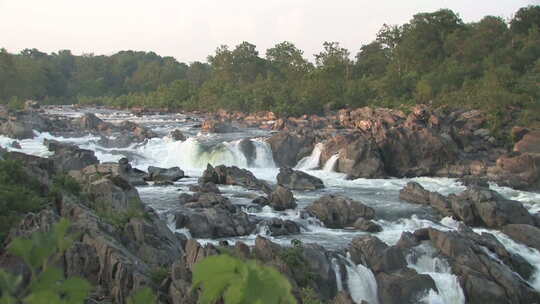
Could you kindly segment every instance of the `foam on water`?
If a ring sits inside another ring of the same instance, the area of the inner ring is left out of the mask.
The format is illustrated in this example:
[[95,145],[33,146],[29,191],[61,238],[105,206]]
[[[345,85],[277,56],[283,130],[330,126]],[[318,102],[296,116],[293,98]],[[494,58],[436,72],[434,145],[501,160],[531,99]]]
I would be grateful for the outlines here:
[[422,298],[422,302],[429,304],[460,304],[465,303],[465,298],[463,290],[459,283],[458,278],[452,273],[451,268],[447,261],[437,256],[433,247],[427,244],[421,244],[413,249],[413,253],[407,255],[406,259],[409,267],[421,274],[428,274],[433,280],[437,288],[438,292],[431,290]]
[[355,303],[361,303],[362,301],[366,301],[371,304],[378,304],[377,282],[373,273],[370,269],[361,264],[355,265],[348,257],[345,263],[347,272],[347,285],[351,296]]
[[328,172],[334,172],[336,168],[337,162],[339,159],[339,154],[334,154],[336,155],[333,155],[328,159],[323,168],[323,171]]
[[315,169],[320,168],[320,159],[324,145],[321,143],[317,143],[319,144],[316,144],[310,156],[305,157],[301,159],[295,167],[295,169],[302,170],[311,170]]

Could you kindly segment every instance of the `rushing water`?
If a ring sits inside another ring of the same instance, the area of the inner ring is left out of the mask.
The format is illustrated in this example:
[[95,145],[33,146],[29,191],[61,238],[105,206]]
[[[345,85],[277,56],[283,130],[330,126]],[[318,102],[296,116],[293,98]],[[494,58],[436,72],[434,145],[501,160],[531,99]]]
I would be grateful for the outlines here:
[[[76,138],[55,137],[48,133],[37,133],[34,139],[19,141],[21,149],[11,147],[12,139],[0,136],[0,147],[44,157],[51,155],[43,144],[43,139],[52,139],[76,144],[83,148],[93,150],[101,162],[116,161],[127,155],[134,167],[145,170],[150,166],[168,167],[179,166],[190,177],[182,179],[171,186],[160,187],[144,186],[138,188],[141,198],[165,217],[176,207],[179,191],[188,192],[189,185],[196,183],[208,163],[215,165],[233,165],[249,169],[259,178],[274,183],[279,170],[274,163],[271,149],[264,139],[270,135],[269,131],[254,129],[245,129],[239,132],[227,134],[203,134],[199,128],[200,122],[197,117],[188,117],[182,114],[150,115],[139,117],[120,111],[99,110],[97,116],[112,123],[130,119],[151,129],[160,136],[144,143],[116,149],[103,147],[98,142],[100,138],[92,135]],[[399,190],[413,179],[429,190],[446,195],[463,191],[465,187],[453,179],[441,178],[385,179],[366,179],[346,180],[344,174],[334,172],[340,155],[333,155],[325,164],[321,164],[322,145],[317,143],[311,155],[301,160],[295,167],[322,179],[327,188],[319,190],[294,193],[298,203],[298,209],[278,212],[268,207],[260,209],[250,208],[251,200],[261,194],[234,186],[219,186],[220,190],[236,204],[241,204],[247,213],[262,218],[282,218],[300,223],[302,234],[293,236],[270,237],[265,226],[259,226],[257,232],[280,244],[290,244],[291,239],[299,239],[306,243],[315,242],[329,249],[341,249],[346,247],[353,238],[365,232],[326,228],[315,219],[301,217],[301,210],[323,194],[342,194],[358,200],[375,209],[378,223],[384,231],[374,234],[389,245],[395,244],[404,231],[414,231],[420,228],[433,227],[443,230],[455,229],[457,224],[448,217],[438,222],[431,209],[398,200]],[[433,255],[432,248],[424,245],[415,248],[414,255],[407,256],[408,266],[433,278],[440,293],[431,291],[420,300],[425,303],[465,303],[463,292],[447,263]],[[342,282],[339,275],[338,286],[341,290],[346,286],[357,303],[365,300],[372,304],[377,303],[377,285],[372,272],[365,267],[346,260],[347,282]],[[536,268],[536,273],[530,281],[531,285],[540,291],[540,252],[515,242],[499,231],[490,231],[512,252],[518,253]],[[506,197],[520,201],[532,212],[540,211],[540,194],[490,185]],[[249,139],[255,148],[254,158],[248,158],[242,151],[241,144],[242,139]],[[81,115],[79,111],[69,108],[49,110],[50,114],[74,117]],[[180,129],[188,138],[184,141],[175,141],[167,135],[174,129]],[[253,235],[235,238],[251,245],[257,237]],[[203,242],[215,242],[218,240],[199,240]],[[180,231],[189,236],[189,231]]]

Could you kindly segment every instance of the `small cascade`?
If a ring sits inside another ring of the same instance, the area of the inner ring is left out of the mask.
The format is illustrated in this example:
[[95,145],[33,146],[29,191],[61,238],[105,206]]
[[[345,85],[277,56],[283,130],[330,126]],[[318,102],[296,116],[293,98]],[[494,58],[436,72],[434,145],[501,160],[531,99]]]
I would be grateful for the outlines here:
[[374,275],[370,269],[361,264],[355,265],[351,262],[346,265],[348,281],[348,286],[350,294],[353,300],[357,303],[361,303],[362,301],[366,301],[369,303],[378,304],[377,282]]
[[305,157],[300,160],[296,166],[295,169],[304,170],[311,170],[320,168],[320,159],[324,145],[321,143],[317,143],[319,144],[316,144],[310,156]]
[[427,244],[422,244],[416,247],[415,246],[413,253],[409,254],[406,258],[409,268],[415,269],[418,273],[430,275],[439,291],[430,290],[421,300],[422,302],[428,304],[458,304],[465,303],[465,297],[457,277],[452,273],[451,268],[446,260],[437,257],[434,248]]
[[339,159],[339,154],[334,154],[328,159],[323,168],[323,171],[330,172],[335,172],[336,166]]
[[337,289],[338,291],[342,291],[343,289],[343,284],[341,274],[340,263],[339,265],[338,259],[337,257],[333,257],[331,261],[333,270],[334,270],[336,277]]
[[[218,165],[236,166],[246,168],[250,167],[263,168],[271,168],[275,167],[271,150],[268,144],[259,140],[250,140],[253,144],[255,148],[255,156],[251,164],[240,148],[240,141],[224,142],[208,145],[202,144],[196,137],[191,137],[184,141],[173,141],[167,138],[151,139],[146,145],[139,147],[137,152],[148,159],[153,160],[157,160],[158,164],[147,164],[165,167],[179,166],[183,168],[199,169],[205,168],[207,164]],[[136,164],[139,165],[144,167],[144,164]]]

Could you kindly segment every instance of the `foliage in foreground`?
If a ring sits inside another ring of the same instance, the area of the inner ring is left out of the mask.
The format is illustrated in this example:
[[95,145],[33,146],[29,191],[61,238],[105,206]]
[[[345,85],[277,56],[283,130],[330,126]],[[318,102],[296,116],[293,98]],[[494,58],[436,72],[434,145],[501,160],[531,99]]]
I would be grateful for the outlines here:
[[[92,288],[91,284],[83,278],[74,276],[66,277],[61,269],[55,266],[60,262],[65,251],[72,246],[75,237],[68,233],[70,222],[63,218],[48,232],[34,232],[29,239],[17,238],[11,242],[8,251],[12,254],[19,257],[24,261],[30,272],[29,283],[23,283],[22,275],[14,275],[0,268],[0,304],[84,304]],[[156,297],[150,288],[143,288],[134,293],[127,301],[128,304],[145,304],[156,303]]]
[[24,170],[22,166],[18,161],[10,160],[0,160],[0,244],[2,243],[8,232],[11,227],[20,220],[23,215],[29,212],[35,212],[41,209],[46,205],[47,201],[44,194],[41,190],[38,181],[28,175]]
[[199,300],[201,304],[214,304],[222,298],[225,304],[296,304],[297,302],[291,292],[292,288],[287,278],[273,268],[260,265],[257,261],[251,260],[246,261],[226,255],[219,255],[217,256],[211,256],[196,264],[193,273],[193,289],[201,287],[202,291]]

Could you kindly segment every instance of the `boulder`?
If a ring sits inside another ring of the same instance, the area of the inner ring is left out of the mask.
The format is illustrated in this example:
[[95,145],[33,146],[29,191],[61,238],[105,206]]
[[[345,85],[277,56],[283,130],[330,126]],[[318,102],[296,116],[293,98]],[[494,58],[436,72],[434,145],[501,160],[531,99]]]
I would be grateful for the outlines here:
[[180,129],[176,129],[169,134],[169,135],[173,140],[178,141],[185,141],[187,138]]
[[540,251],[540,229],[534,226],[525,224],[509,224],[502,227],[502,231],[510,237],[516,241],[524,244],[528,246],[536,249]]
[[199,179],[199,184],[210,182],[215,184],[236,185],[244,187],[253,190],[259,190],[268,193],[272,192],[270,186],[265,182],[258,179],[249,171],[245,169],[241,169],[235,166],[228,167],[223,165],[217,166],[215,168],[208,163],[207,168]]
[[363,204],[362,203],[340,195],[324,195],[306,208],[307,212],[321,221],[329,228],[343,228],[354,225],[358,218],[373,219],[375,214],[373,209]]
[[452,195],[448,198],[451,204],[455,216],[469,225],[476,226],[485,226],[491,228],[499,228],[508,224],[523,224],[534,225],[534,219],[527,210],[520,202],[506,199],[496,192],[487,188],[475,187],[471,187],[458,195]]
[[423,274],[419,274],[415,271],[411,269],[402,269],[401,271],[390,273],[382,272],[376,275],[378,286],[378,295],[381,303],[390,304],[415,304],[420,302],[419,300],[431,290],[438,291],[433,280],[429,275]]
[[33,111],[38,110],[40,109],[40,105],[39,101],[31,100],[26,100],[24,104],[24,110],[27,111]]
[[221,193],[217,185],[212,182],[206,182],[206,183],[195,185],[191,185],[189,188],[190,191],[195,192],[204,192]]
[[384,163],[379,152],[376,142],[363,136],[358,133],[334,136],[324,143],[324,147],[321,156],[321,163],[326,163],[329,158],[333,155],[338,154],[339,158],[337,164],[336,171],[346,173],[349,179],[364,178],[381,178],[386,176],[384,167]]
[[524,153],[516,152],[500,156],[497,160],[496,166],[488,168],[487,176],[491,180],[496,182],[497,184],[523,190],[536,190],[540,189],[540,153]]
[[300,227],[293,221],[288,220],[284,220],[277,218],[271,218],[271,219],[263,220],[259,225],[266,228],[268,235],[272,236],[276,236],[291,235],[300,234]]
[[451,205],[447,198],[443,196],[438,193],[429,191],[424,189],[421,185],[416,182],[408,182],[404,188],[400,190],[399,197],[402,200],[412,203],[427,205],[431,206],[438,211],[444,216],[452,216],[453,214],[451,209]]
[[184,177],[184,171],[182,170],[178,167],[167,168],[162,168],[151,166],[148,167],[149,180],[157,182],[159,181],[163,181],[174,182]]
[[279,167],[294,167],[301,158],[310,154],[314,145],[314,140],[313,136],[307,135],[301,135],[296,133],[280,132],[270,137],[267,141],[271,147],[274,160]]
[[78,127],[84,130],[95,131],[102,131],[111,127],[111,125],[110,124],[105,122],[92,113],[85,113],[85,114],[78,118],[74,119],[74,124]]
[[60,172],[67,172],[73,170],[79,170],[91,165],[99,164],[99,161],[93,151],[79,148],[75,145],[66,143],[59,142],[54,140],[49,140],[45,139],[43,144],[47,147],[49,151],[54,152],[54,156],[50,157],[54,162],[56,170]]
[[249,139],[245,138],[246,139],[242,139],[239,143],[239,148],[242,153],[246,158],[248,166],[252,166],[257,156],[256,147],[254,143]]
[[17,120],[9,120],[0,125],[0,134],[11,138],[18,139],[29,139],[34,137],[34,133],[31,125],[23,121]]
[[277,176],[277,183],[282,186],[286,187],[293,190],[312,190],[321,189],[325,187],[321,179],[318,178],[301,171],[290,169],[292,168],[281,167],[278,175]]
[[374,222],[363,218],[359,218],[354,222],[353,227],[356,229],[367,232],[375,233],[380,232],[382,231],[382,227]]
[[295,209],[297,205],[295,199],[291,190],[282,186],[278,185],[276,189],[272,192],[270,194],[268,198],[268,203],[274,210],[278,211],[282,211],[288,209]]

